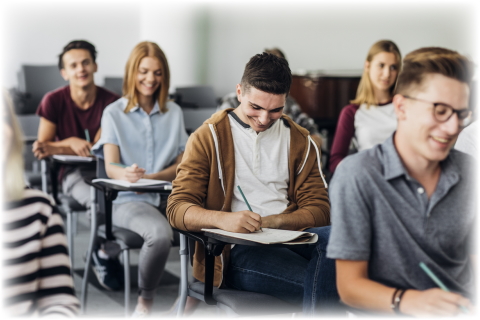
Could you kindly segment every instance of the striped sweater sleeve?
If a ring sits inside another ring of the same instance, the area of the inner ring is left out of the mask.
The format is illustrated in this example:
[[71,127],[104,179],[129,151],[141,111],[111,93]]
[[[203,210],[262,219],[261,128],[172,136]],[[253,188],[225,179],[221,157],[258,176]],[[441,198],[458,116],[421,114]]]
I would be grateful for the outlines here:
[[62,219],[57,209],[44,194],[36,190],[26,190],[22,200],[5,203],[3,239],[4,250],[3,265],[4,291],[4,309],[12,315],[21,316],[37,315],[42,316],[52,316],[56,315],[72,317],[78,313],[79,303],[74,291],[73,280],[70,274],[70,262],[68,257],[67,242],[64,232]]

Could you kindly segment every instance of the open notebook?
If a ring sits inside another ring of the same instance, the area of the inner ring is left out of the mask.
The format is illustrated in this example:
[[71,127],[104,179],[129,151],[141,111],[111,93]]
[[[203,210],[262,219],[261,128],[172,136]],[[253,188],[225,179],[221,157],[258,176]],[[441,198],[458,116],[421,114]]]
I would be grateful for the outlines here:
[[207,232],[218,234],[226,236],[260,243],[265,244],[272,244],[281,243],[294,245],[299,244],[316,243],[318,239],[317,235],[313,233],[286,230],[263,228],[263,233],[262,231],[258,231],[251,233],[238,233],[230,232],[219,229],[202,229],[202,231]]
[[171,187],[171,182],[162,180],[146,179],[140,179],[136,182],[132,183],[124,180],[110,179],[95,179],[91,181],[94,183],[97,182],[105,182],[121,186],[128,187],[155,187],[164,186],[165,191],[166,190],[171,190],[172,186]]
[[86,157],[74,155],[53,155],[52,157],[55,159],[63,161],[67,161],[84,162],[91,162],[95,160],[97,160],[93,157]]

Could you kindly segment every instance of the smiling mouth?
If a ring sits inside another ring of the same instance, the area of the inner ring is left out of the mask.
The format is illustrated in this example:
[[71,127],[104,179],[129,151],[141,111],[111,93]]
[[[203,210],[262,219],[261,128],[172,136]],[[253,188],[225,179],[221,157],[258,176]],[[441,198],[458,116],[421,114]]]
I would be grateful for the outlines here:
[[432,135],[432,139],[438,142],[446,144],[447,143],[452,139],[446,139],[437,137],[433,137]]

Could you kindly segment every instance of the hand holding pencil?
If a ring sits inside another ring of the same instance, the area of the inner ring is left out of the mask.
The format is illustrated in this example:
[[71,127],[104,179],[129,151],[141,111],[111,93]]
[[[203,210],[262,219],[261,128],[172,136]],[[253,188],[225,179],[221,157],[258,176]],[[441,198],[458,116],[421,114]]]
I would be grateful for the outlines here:
[[421,268],[434,283],[440,287],[421,291],[412,289],[405,291],[400,304],[400,312],[417,317],[450,317],[455,316],[461,313],[466,314],[472,314],[473,308],[474,308],[468,299],[459,294],[451,292],[448,289],[424,263],[420,263]]
[[136,182],[144,176],[146,171],[145,169],[138,167],[138,165],[134,163],[130,166],[125,165],[120,163],[110,162],[110,166],[111,165],[125,169],[123,174],[123,178],[122,179],[133,183]]
[[[242,190],[240,186],[238,185],[237,187],[247,206],[249,210],[249,211],[253,212],[252,208],[251,207]],[[261,227],[261,223],[260,225],[260,229],[259,229],[262,233],[263,231]]]

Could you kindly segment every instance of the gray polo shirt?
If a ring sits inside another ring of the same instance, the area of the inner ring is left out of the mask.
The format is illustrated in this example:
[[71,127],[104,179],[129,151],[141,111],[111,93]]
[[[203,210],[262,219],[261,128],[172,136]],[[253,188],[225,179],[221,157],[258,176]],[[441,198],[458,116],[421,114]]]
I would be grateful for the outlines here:
[[451,290],[473,299],[474,287],[473,269],[469,256],[473,253],[473,236],[476,219],[475,176],[472,157],[453,149],[447,158],[441,162],[441,175],[435,191],[429,200],[424,189],[416,180],[409,176],[400,159],[394,145],[392,136],[383,143],[370,149],[345,158],[336,171],[331,183],[330,191],[332,231],[327,249],[327,257],[334,259],[368,261],[369,265],[368,274],[370,279],[391,287],[422,290],[437,287],[419,267],[419,262],[424,262]]

